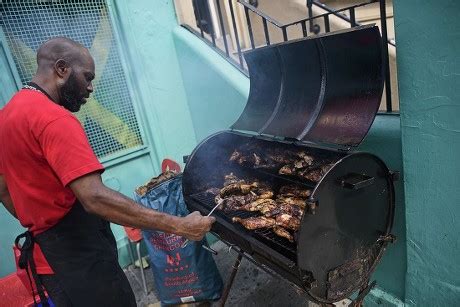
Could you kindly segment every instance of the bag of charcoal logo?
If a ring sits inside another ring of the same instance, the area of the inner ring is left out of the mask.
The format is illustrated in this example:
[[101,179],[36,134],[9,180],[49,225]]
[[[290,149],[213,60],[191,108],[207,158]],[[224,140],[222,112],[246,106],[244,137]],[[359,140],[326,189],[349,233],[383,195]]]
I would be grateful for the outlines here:
[[[177,235],[156,231],[143,230],[143,236],[147,247],[154,276],[155,283],[161,302],[166,305],[193,302],[216,300],[220,298],[222,291],[223,283],[211,253],[205,250],[202,246],[208,244],[205,237],[201,242],[190,241],[184,248],[180,248],[185,238]],[[154,178],[147,184],[137,189],[135,195],[136,201],[146,207],[176,216],[185,216],[189,213],[183,198],[182,189],[182,175],[164,173],[158,177]]]

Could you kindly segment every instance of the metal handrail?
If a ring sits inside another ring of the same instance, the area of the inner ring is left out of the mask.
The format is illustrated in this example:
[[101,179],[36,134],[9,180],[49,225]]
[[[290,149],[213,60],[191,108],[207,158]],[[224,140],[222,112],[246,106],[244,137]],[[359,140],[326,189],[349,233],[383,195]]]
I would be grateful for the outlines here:
[[[320,26],[314,23],[315,20],[324,20],[324,32],[330,32],[330,16],[337,17],[349,23],[352,28],[362,25],[356,21],[355,12],[356,8],[379,2],[380,6],[380,16],[382,37],[382,41],[387,43],[387,48],[382,48],[382,52],[385,80],[386,112],[392,112],[391,95],[390,70],[389,65],[388,44],[395,46],[394,40],[389,42],[387,35],[386,18],[386,0],[368,0],[364,2],[352,5],[335,10],[322,3],[317,0],[307,0],[308,17],[288,23],[283,23],[268,15],[246,0],[236,0],[244,9],[244,10],[251,50],[257,48],[254,39],[253,27],[249,13],[250,11],[261,18],[263,27],[266,45],[271,45],[270,33],[268,29],[268,23],[281,30],[284,42],[289,40],[287,29],[300,24],[303,37],[307,37],[309,32],[317,34],[321,31]],[[210,46],[246,75],[248,74],[242,55],[241,41],[239,35],[235,17],[235,10],[232,0],[227,0],[230,11],[231,23],[229,26],[232,27],[235,38],[236,48],[235,59],[230,53],[226,35],[221,6],[219,0],[215,0],[218,16],[219,25],[223,35],[223,42],[226,50],[223,50],[216,45],[215,31],[213,23],[210,23],[210,31],[209,35],[204,35],[202,26],[198,24],[199,32],[187,25],[182,25],[206,42]],[[326,11],[326,13],[313,16],[312,6],[318,7]],[[342,12],[349,11],[349,17]],[[308,22],[310,31],[307,31],[307,23]],[[196,16],[200,20],[201,16]],[[210,40],[207,36],[210,36]]]

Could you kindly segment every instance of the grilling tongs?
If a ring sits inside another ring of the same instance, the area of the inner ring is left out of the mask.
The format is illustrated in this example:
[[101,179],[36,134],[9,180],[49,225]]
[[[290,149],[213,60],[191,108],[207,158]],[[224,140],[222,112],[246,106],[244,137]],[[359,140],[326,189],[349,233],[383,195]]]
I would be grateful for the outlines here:
[[[220,204],[219,202],[218,204],[216,204],[206,216],[209,217],[217,208]],[[203,248],[209,251],[214,254],[216,254],[218,253],[207,246],[203,245],[202,246]],[[181,247],[182,248],[186,247],[188,245],[189,241],[187,238],[182,244]]]

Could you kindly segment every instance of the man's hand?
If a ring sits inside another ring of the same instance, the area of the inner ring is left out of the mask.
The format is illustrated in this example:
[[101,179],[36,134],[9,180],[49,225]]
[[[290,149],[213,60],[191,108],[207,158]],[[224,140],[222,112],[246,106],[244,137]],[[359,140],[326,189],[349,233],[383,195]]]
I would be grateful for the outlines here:
[[181,232],[181,235],[190,240],[196,241],[200,241],[204,236],[210,230],[212,225],[215,221],[215,218],[213,217],[202,216],[197,210],[183,218],[182,223],[183,221],[183,228]]

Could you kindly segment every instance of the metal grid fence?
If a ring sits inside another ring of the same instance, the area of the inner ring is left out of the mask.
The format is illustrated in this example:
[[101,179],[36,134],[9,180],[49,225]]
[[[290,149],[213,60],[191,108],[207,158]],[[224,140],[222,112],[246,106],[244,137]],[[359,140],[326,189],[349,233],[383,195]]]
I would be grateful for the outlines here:
[[106,1],[100,0],[83,1],[79,0],[42,1],[34,0],[0,0],[0,26],[5,36],[15,62],[20,78],[23,83],[30,81],[36,70],[36,51],[43,42],[55,36],[66,36],[79,42],[88,47],[95,60],[96,68],[96,77],[93,82],[94,90],[88,103],[76,114],[86,131],[91,145],[97,156],[101,158],[143,145],[142,138],[122,64]]

